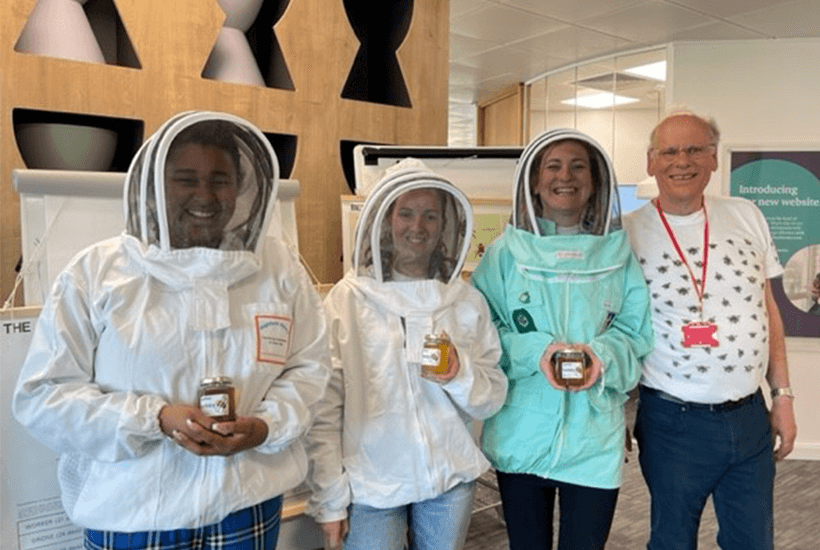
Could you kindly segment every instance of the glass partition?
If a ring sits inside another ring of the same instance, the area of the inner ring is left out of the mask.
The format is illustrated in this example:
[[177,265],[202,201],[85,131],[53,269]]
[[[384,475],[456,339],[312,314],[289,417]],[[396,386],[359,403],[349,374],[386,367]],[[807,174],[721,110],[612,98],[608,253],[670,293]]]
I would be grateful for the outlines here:
[[547,129],[562,127],[574,128],[592,136],[606,149],[613,161],[619,183],[624,186],[635,185],[646,178],[646,150],[649,134],[661,116],[666,106],[665,91],[667,50],[663,48],[629,53],[579,64],[550,73],[529,83],[526,90],[526,115],[528,140]]

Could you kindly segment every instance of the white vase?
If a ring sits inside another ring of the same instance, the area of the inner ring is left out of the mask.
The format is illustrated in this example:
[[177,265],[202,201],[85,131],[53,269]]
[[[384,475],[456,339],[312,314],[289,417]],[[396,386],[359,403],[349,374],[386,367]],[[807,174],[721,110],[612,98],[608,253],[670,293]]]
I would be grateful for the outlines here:
[[60,58],[99,63],[105,63],[104,56],[82,7],[88,0],[39,0],[32,11],[23,29],[15,47],[16,51]]
[[[46,123],[20,123],[15,126],[15,137],[22,157],[29,168],[48,169],[105,171],[111,166],[117,143],[116,131],[87,125]],[[86,0],[39,0],[32,11],[14,49],[18,52],[36,54],[51,57],[105,64],[104,56],[83,9]]]
[[22,157],[27,167],[41,169],[106,171],[111,165],[116,151],[117,135],[114,130],[75,124],[51,123],[20,123],[15,126],[15,137]]
[[226,19],[223,25],[229,27],[241,30],[244,33],[252,26],[263,4],[263,0],[217,0],[226,15]]
[[265,87],[265,82],[244,33],[251,27],[261,8],[263,0],[217,0],[226,15],[226,19],[211,53],[202,72],[202,77],[228,82]]

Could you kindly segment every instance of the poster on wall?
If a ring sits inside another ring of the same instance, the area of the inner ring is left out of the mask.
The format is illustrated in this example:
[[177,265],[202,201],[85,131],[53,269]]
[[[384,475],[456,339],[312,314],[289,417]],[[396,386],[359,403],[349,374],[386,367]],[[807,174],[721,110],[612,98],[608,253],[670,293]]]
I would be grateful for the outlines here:
[[730,195],[747,198],[755,203],[766,217],[784,272],[782,279],[773,280],[773,291],[779,307],[787,336],[820,337],[820,238],[820,150],[771,150],[748,148],[730,148]]
[[488,246],[503,233],[509,221],[512,205],[512,201],[508,199],[498,199],[494,200],[484,199],[471,199],[474,222],[471,244],[467,254],[461,275],[464,280],[468,281],[484,254]]

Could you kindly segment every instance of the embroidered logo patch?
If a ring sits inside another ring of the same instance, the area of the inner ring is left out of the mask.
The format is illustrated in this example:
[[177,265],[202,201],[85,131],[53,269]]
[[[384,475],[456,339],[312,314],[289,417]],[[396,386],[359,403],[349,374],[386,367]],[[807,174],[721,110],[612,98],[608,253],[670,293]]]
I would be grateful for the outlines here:
[[291,340],[292,321],[289,317],[277,315],[255,315],[255,329],[256,361],[284,365],[288,357]]
[[530,314],[524,309],[517,309],[512,312],[512,317],[519,333],[523,333],[532,332],[537,330]]

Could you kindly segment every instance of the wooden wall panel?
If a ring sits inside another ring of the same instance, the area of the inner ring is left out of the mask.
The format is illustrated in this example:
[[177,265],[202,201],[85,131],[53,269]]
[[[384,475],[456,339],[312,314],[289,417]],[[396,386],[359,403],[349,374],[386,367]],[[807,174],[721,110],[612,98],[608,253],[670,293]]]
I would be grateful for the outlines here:
[[182,110],[203,109],[230,112],[254,122],[262,131],[295,135],[298,141],[292,177],[301,181],[301,196],[296,205],[302,255],[321,282],[333,282],[341,276],[341,242],[339,196],[348,192],[341,165],[339,140],[397,144],[446,144],[447,118],[448,40],[449,0],[414,0],[411,26],[397,54],[413,106],[409,108],[344,99],[340,95],[359,45],[348,20],[342,0],[292,0],[274,28],[296,90],[284,90],[226,83],[201,78],[201,73],[225,17],[215,0],[113,0],[140,61],[141,69],[79,62],[14,52],[15,44],[36,0],[0,0],[0,135],[0,295],[5,298],[13,286],[14,268],[20,253],[19,204],[9,176],[12,169],[25,167],[13,136],[12,111],[17,107],[143,120],[147,137],[170,116]]
[[524,127],[523,123],[524,91],[523,84],[518,84],[501,92],[497,95],[487,100],[478,103],[478,124],[477,139],[478,145],[489,146],[524,145]]

